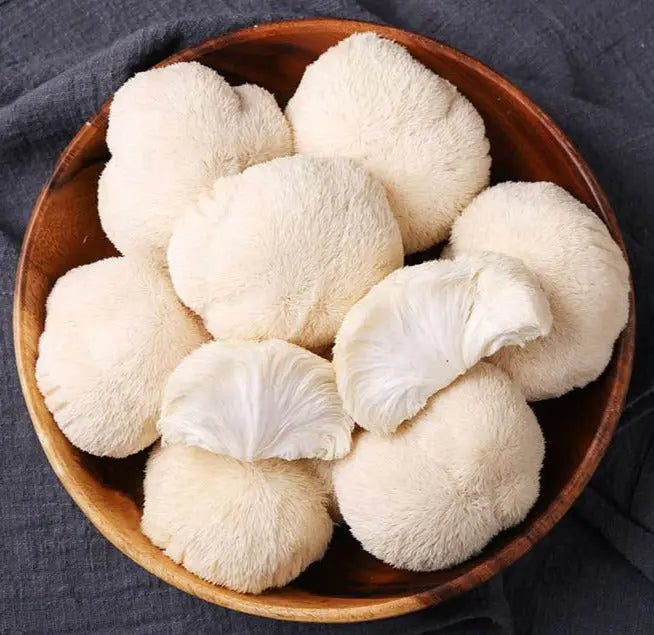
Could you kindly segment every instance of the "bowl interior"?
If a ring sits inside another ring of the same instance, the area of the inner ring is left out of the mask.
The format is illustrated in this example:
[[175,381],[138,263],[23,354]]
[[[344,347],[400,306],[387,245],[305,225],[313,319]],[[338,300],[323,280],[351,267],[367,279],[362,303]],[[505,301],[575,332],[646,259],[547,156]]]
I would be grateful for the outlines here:
[[[72,267],[116,254],[100,228],[96,207],[97,179],[109,155],[104,140],[108,109],[106,105],[80,131],[63,154],[53,176],[38,199],[26,237],[18,273],[14,321],[18,367],[34,425],[48,457],[63,484],[93,523],[120,549],[154,574],[197,596],[236,609],[279,618],[324,621],[348,621],[379,618],[417,610],[464,591],[484,581],[521,556],[563,515],[593,473],[617,422],[629,379],[633,349],[633,306],[628,327],[616,345],[611,365],[598,381],[561,399],[537,404],[536,410],[547,441],[541,496],[524,524],[497,537],[479,556],[458,567],[434,573],[414,573],[390,568],[363,551],[345,529],[338,529],[325,559],[313,565],[288,587],[248,597],[205,583],[169,560],[144,537],[139,530],[143,469],[146,452],[124,460],[101,459],[82,453],[70,445],[57,428],[36,387],[34,369],[39,336],[43,327],[46,297],[55,280]],[[340,20],[310,20],[265,25],[222,36],[176,56],[167,62],[194,59],[217,70],[233,83],[255,82],[272,91],[283,107],[298,83],[305,67],[327,48],[356,30],[374,30],[405,45],[415,58],[456,85],[470,99],[484,118],[491,143],[492,180],[548,180],[558,183],[594,210],[608,225],[613,236],[622,245],[615,218],[587,166],[552,122],[514,87],[481,64],[445,46],[419,36],[391,28]]]

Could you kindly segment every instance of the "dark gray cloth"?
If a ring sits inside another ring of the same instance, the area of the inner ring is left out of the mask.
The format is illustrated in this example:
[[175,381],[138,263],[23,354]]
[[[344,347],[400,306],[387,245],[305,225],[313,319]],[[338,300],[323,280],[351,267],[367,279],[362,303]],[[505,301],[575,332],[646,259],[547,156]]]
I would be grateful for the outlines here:
[[[280,633],[430,633],[443,628],[452,633],[653,633],[654,629],[654,299],[649,278],[654,274],[654,64],[654,3],[650,0],[494,0],[480,3],[473,0],[346,0],[221,2],[206,0],[0,0],[0,489],[0,633],[202,633],[235,634]],[[627,243],[636,287],[639,329],[636,365],[628,405],[615,438],[593,482],[563,521],[522,560],[486,585],[462,597],[414,615],[378,623],[346,626],[314,626],[277,622],[238,614],[195,599],[161,582],[120,554],[89,524],[61,487],[42,453],[24,406],[14,366],[10,323],[15,264],[22,236],[32,205],[56,158],[77,129],[125,79],[175,51],[232,28],[278,19],[320,15],[346,17],[390,23],[443,41],[481,59],[516,83],[559,122],[595,170],[616,211]]]

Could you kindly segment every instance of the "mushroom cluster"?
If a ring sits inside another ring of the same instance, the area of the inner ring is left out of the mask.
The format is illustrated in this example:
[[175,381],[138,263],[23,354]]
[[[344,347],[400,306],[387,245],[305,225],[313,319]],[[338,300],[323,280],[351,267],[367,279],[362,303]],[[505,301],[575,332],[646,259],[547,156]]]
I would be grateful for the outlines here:
[[[582,203],[553,183],[503,183],[489,187],[490,149],[481,116],[453,85],[425,68],[402,47],[368,32],[341,41],[308,66],[284,113],[269,92],[253,84],[233,87],[214,71],[197,63],[179,63],[137,74],[115,93],[106,138],[111,155],[98,185],[98,211],[104,231],[122,255],[72,269],[57,281],[49,297],[36,369],[37,383],[58,426],[73,445],[90,454],[119,458],[150,448],[144,483],[143,532],[172,559],[204,579],[240,592],[256,593],[286,584],[327,551],[335,521],[344,522],[365,550],[392,566],[420,571],[448,568],[480,552],[497,533],[522,521],[538,497],[545,442],[529,401],[554,397],[592,382],[604,371],[628,314],[629,272],[623,254],[601,221]],[[403,267],[405,255],[432,247],[450,238],[441,259]]]

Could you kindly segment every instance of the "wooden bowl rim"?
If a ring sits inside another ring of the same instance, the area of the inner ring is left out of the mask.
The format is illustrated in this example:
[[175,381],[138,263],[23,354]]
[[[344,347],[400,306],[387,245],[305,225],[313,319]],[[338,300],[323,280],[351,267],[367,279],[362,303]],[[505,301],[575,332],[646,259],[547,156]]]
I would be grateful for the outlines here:
[[[65,489],[92,524],[117,548],[146,570],[179,589],[216,604],[255,615],[284,620],[335,623],[366,621],[402,615],[428,607],[482,584],[521,557],[561,519],[589,481],[608,445],[623,408],[632,368],[635,343],[635,311],[633,285],[631,290],[628,322],[615,347],[617,374],[624,378],[624,382],[613,382],[599,426],[589,447],[574,474],[530,528],[515,536],[492,557],[481,561],[472,569],[432,589],[400,597],[343,598],[350,606],[331,606],[319,601],[312,607],[288,606],[266,603],[266,595],[239,594],[215,585],[209,593],[202,585],[184,584],[175,576],[172,562],[144,557],[111,525],[104,521],[102,509],[82,490],[71,487],[67,462],[60,460],[50,443],[47,430],[37,414],[36,403],[40,395],[33,396],[29,389],[27,361],[22,353],[22,301],[26,292],[27,255],[49,186],[79,153],[91,129],[104,127],[108,114],[111,97],[90,120],[85,123],[60,155],[52,175],[42,189],[33,209],[25,234],[17,268],[13,313],[14,346],[19,379],[33,425],[47,458]],[[197,58],[206,53],[218,51],[237,40],[240,44],[285,33],[294,34],[301,29],[325,26],[332,32],[342,30],[344,38],[355,31],[374,31],[386,38],[409,40],[421,47],[437,51],[441,56],[473,69],[504,89],[511,98],[538,119],[560,146],[585,181],[611,234],[627,257],[616,217],[591,170],[576,149],[550,117],[508,80],[476,59],[440,42],[402,29],[370,22],[330,18],[304,18],[255,25],[219,35],[162,60],[156,67]]]

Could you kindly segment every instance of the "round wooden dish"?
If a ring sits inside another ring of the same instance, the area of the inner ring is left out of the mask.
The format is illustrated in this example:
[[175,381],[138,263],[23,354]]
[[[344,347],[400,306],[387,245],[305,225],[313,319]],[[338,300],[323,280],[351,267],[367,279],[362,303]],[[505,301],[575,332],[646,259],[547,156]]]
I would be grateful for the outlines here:
[[[339,529],[325,558],[287,587],[256,596],[242,595],[204,582],[164,556],[139,532],[145,452],[125,460],[99,459],[72,448],[56,426],[36,386],[35,373],[38,339],[43,327],[46,299],[54,282],[69,269],[116,253],[101,230],[96,209],[96,182],[108,156],[105,140],[108,107],[106,103],[99,113],[86,123],[67,147],[37,201],[23,244],[16,285],[14,315],[15,348],[23,392],[37,433],[51,465],[72,497],[92,522],[116,547],[155,575],[189,593],[227,607],[259,615],[290,620],[337,622],[369,620],[402,614],[430,606],[479,585],[519,558],[563,516],[594,472],[618,421],[630,377],[634,344],[634,313],[632,304],[628,326],[617,342],[610,366],[598,381],[561,399],[538,404],[536,409],[548,443],[540,500],[522,525],[497,537],[478,557],[450,570],[428,573],[413,573],[388,567],[361,550],[345,529]],[[314,19],[263,25],[224,35],[174,56],[164,62],[196,60],[217,70],[233,83],[255,82],[273,91],[282,107],[293,93],[306,66],[330,46],[354,32],[373,30],[406,46],[415,58],[456,85],[476,106],[486,122],[493,160],[493,180],[548,180],[560,184],[595,211],[605,221],[618,244],[623,245],[616,219],[590,170],[557,126],[513,85],[477,61],[433,40],[397,29],[352,21]]]

